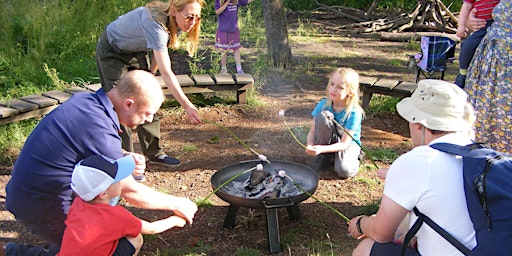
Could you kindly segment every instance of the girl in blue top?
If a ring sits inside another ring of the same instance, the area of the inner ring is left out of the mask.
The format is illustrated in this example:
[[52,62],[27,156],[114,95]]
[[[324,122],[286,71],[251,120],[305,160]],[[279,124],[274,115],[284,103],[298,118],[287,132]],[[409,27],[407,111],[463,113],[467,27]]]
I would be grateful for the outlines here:
[[326,97],[320,101],[312,112],[313,119],[310,130],[307,136],[307,143],[306,154],[315,156],[315,160],[310,165],[311,168],[318,172],[333,164],[335,171],[339,177],[345,179],[353,176],[357,174],[360,162],[361,142],[361,124],[364,112],[359,103],[359,76],[357,72],[350,68],[339,68],[330,74],[330,78],[326,90]]

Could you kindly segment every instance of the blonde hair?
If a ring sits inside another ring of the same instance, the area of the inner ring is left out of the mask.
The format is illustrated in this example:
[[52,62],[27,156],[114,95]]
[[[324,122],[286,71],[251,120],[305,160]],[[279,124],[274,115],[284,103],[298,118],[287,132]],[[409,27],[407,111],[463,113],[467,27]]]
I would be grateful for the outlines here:
[[[198,2],[202,8],[205,4],[204,0],[170,0],[168,4],[160,1],[156,1],[146,4],[145,8],[149,11],[152,18],[158,23],[165,28],[169,35],[169,41],[167,47],[175,50],[179,48],[178,33],[179,28],[176,21],[176,18],[170,15],[170,9],[174,7],[178,11],[182,11],[187,4]],[[199,20],[194,26],[187,34],[187,51],[190,56],[194,55],[198,48],[201,23]]]
[[354,108],[359,109],[364,116],[364,111],[359,104],[359,75],[354,69],[350,68],[346,68],[342,67],[337,69],[330,73],[329,77],[329,81],[327,85],[325,93],[327,97],[327,101],[324,106],[324,110],[332,106],[332,101],[329,97],[329,87],[332,78],[334,74],[338,73],[341,77],[344,84],[348,87],[349,93],[345,102],[347,104],[343,107],[345,110],[345,115],[341,121],[346,120],[350,115]]

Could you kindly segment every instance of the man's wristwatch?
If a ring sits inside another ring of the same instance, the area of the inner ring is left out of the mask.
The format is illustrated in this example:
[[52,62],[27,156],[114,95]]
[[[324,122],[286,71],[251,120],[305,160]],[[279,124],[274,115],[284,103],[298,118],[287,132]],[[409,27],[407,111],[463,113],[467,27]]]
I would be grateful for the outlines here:
[[361,228],[361,219],[365,216],[361,216],[361,218],[360,216],[356,222],[356,227],[358,231],[360,234],[364,234],[364,233]]

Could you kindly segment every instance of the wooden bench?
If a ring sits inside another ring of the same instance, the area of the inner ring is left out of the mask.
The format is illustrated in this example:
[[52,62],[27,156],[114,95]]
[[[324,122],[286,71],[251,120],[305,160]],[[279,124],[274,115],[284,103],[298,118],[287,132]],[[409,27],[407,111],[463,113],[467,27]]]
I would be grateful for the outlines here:
[[[249,90],[253,88],[254,80],[251,74],[237,74],[233,75],[223,74],[215,74],[211,75],[207,74],[194,74],[190,76],[186,75],[177,75],[177,78],[185,94],[208,93],[213,93],[217,91],[232,91],[236,92],[237,98],[237,103],[242,104],[247,104],[247,94]],[[160,82],[163,89],[167,88],[163,80],[159,75],[157,78]],[[168,94],[165,96],[172,97],[172,95]],[[168,90],[164,90],[165,93],[169,92]]]
[[402,99],[411,95],[417,87],[416,83],[395,80],[389,79],[381,79],[372,77],[360,76],[360,90],[362,93],[362,106],[365,111],[368,107],[373,94],[377,94],[386,95]]
[[[93,92],[101,88],[101,84],[95,84],[83,85],[83,87],[75,87],[69,88],[64,91],[57,90],[43,93],[40,95],[32,95],[10,100],[7,102],[0,102],[0,125],[32,118],[44,115],[48,113],[71,97],[74,94],[78,92]],[[216,74],[212,75],[204,74],[199,75],[176,75],[185,94],[208,93],[212,93],[218,91],[235,91],[237,95],[237,102],[240,104],[247,104],[247,91],[253,88],[254,80],[251,74],[240,74],[232,75]],[[161,77],[157,77],[161,84],[162,88],[167,88]],[[173,95],[165,95],[170,98]]]

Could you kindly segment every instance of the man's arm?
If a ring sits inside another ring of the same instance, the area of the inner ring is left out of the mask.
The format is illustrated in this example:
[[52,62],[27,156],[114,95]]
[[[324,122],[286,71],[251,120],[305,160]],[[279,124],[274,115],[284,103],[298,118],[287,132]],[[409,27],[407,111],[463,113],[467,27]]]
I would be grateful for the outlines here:
[[[350,221],[348,229],[354,238],[358,238],[363,235],[377,242],[384,243],[392,241],[394,237],[395,232],[403,219],[407,214],[408,210],[404,208],[386,196],[385,194],[382,199],[380,207],[377,213],[371,216],[357,216]],[[359,228],[358,230],[357,223],[359,221]]]
[[194,216],[198,209],[196,204],[187,198],[179,197],[159,192],[145,185],[134,180],[133,176],[129,176],[121,181],[122,189],[121,197],[123,198],[133,206],[146,209],[163,210],[171,210],[177,215],[187,220],[191,224],[192,224]]

